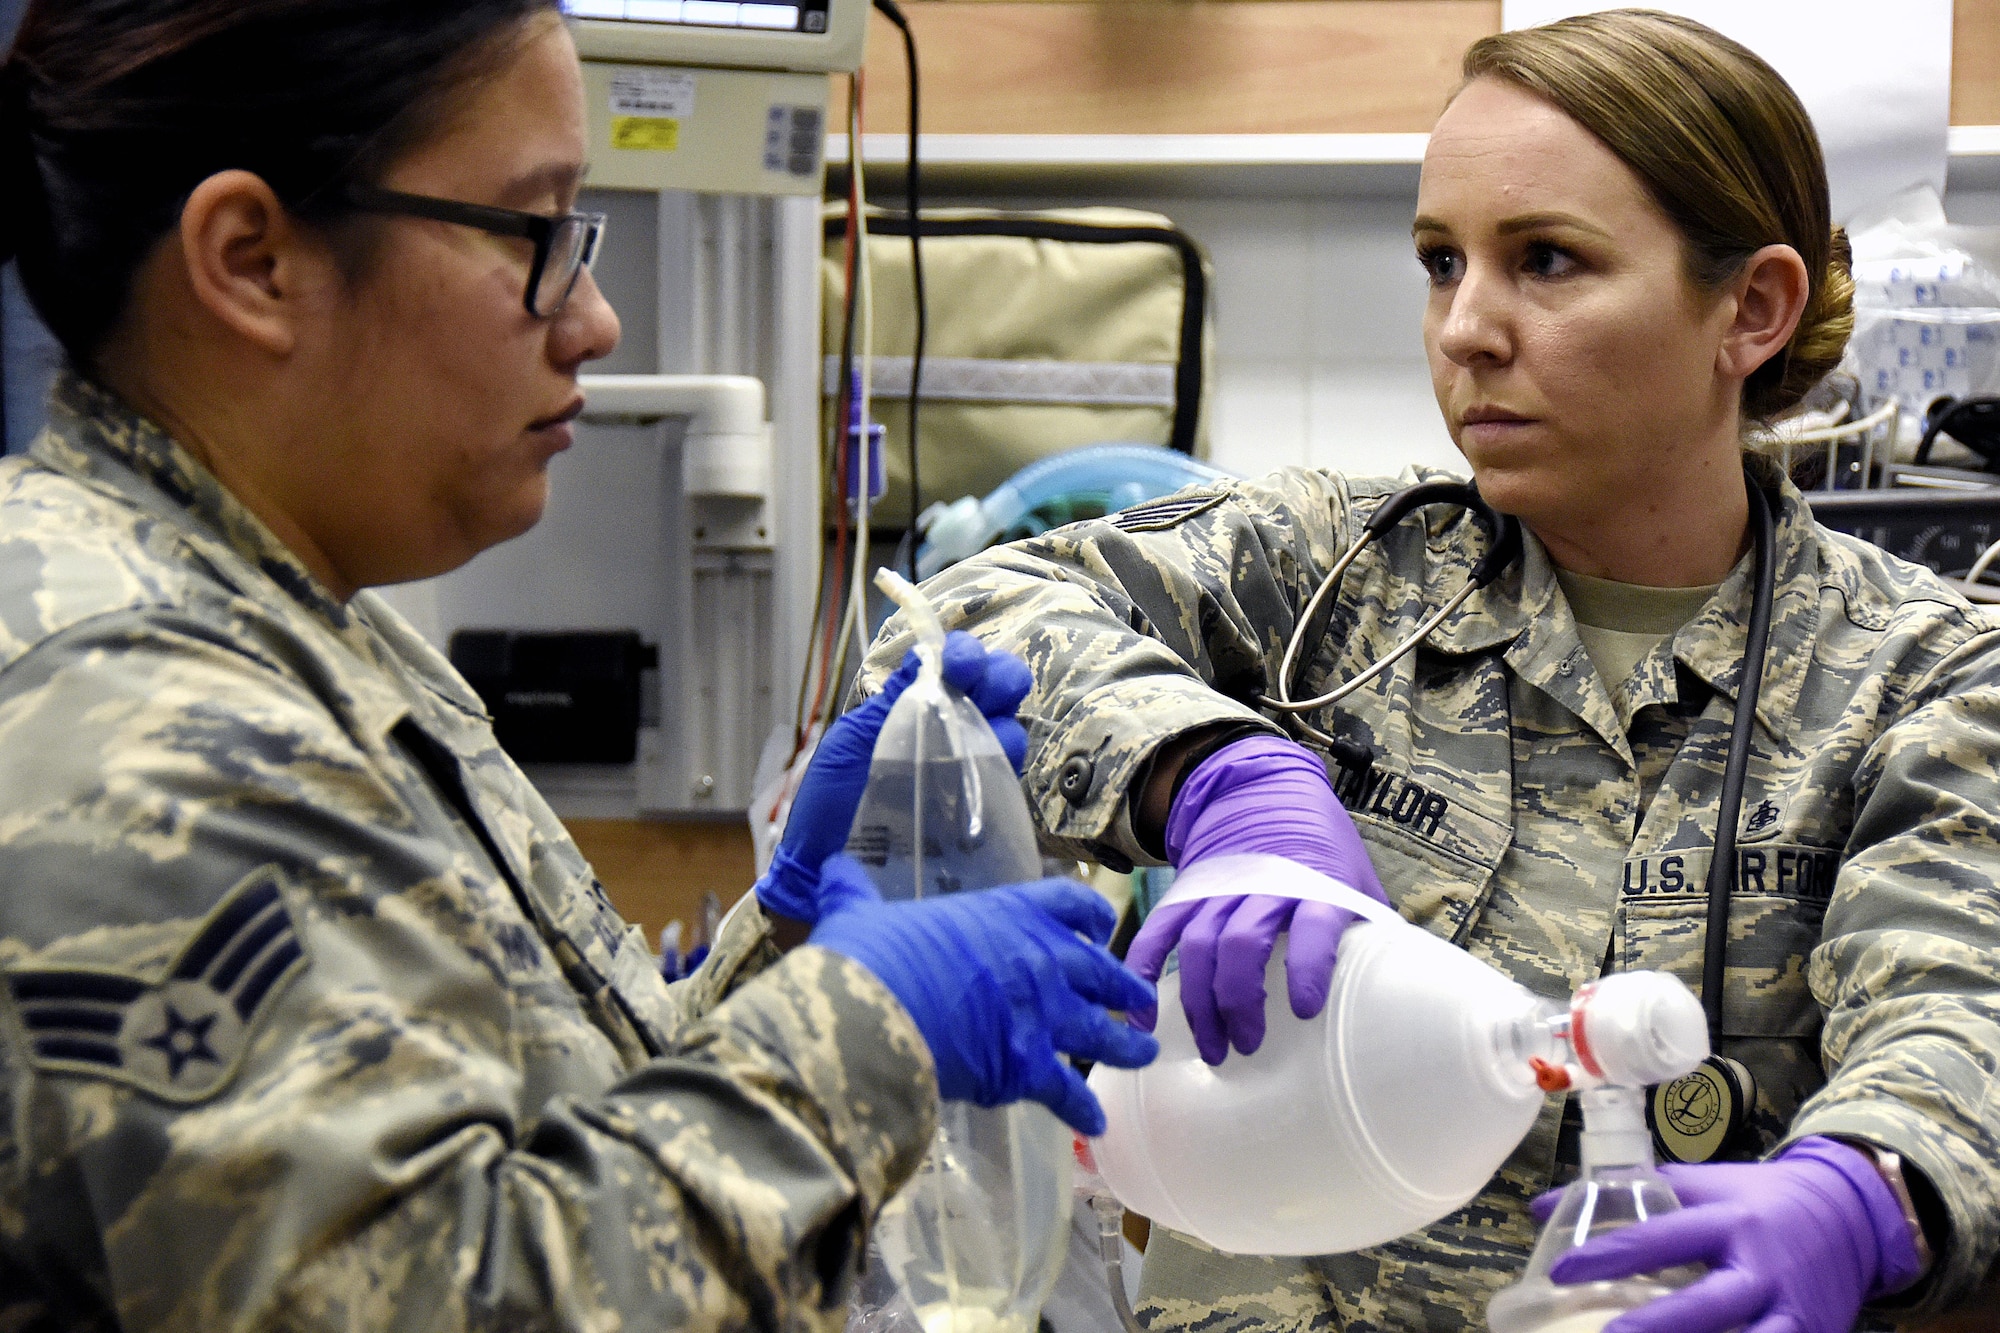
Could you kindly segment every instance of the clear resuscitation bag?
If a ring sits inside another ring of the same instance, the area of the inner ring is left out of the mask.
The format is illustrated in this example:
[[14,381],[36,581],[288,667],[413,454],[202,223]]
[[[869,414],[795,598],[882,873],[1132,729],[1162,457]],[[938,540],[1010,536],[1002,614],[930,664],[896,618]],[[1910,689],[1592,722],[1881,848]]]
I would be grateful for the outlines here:
[[[1362,918],[1343,933],[1327,1004],[1311,1019],[1297,1019],[1280,997],[1266,1003],[1267,1034],[1257,1052],[1211,1067],[1201,1060],[1180,1004],[1177,975],[1159,986],[1159,1058],[1141,1070],[1097,1066],[1088,1079],[1106,1111],[1107,1131],[1090,1145],[1095,1166],[1122,1204],[1228,1254],[1313,1255],[1362,1250],[1416,1231],[1472,1201],[1531,1129],[1551,1091],[1615,1074],[1622,1085],[1638,1087],[1682,1076],[1709,1052],[1701,1006],[1681,982],[1661,972],[1619,972],[1581,989],[1568,1005],[1541,998],[1467,952],[1401,919],[1394,910],[1293,861],[1266,855],[1233,855],[1200,860],[1179,875],[1163,904],[1259,892],[1343,906]],[[1587,1029],[1593,1069],[1568,1073],[1569,1050]],[[1285,995],[1282,948],[1265,973],[1267,997]]]
[[[918,1174],[884,1208],[875,1227],[873,1254],[891,1274],[925,1333],[1032,1333],[1065,1259],[1072,1208],[1071,1133],[1050,1111],[1031,1101],[990,1109],[950,1100],[941,1105],[938,1134]],[[917,589],[885,570],[877,583],[905,608],[917,628],[922,669],[886,718],[846,850],[864,866],[886,900],[910,899],[1034,880],[1041,876],[1041,858],[1027,802],[1001,745],[977,707],[941,678],[944,633]],[[850,1314],[849,1329],[877,1330],[891,1312],[864,1287]]]

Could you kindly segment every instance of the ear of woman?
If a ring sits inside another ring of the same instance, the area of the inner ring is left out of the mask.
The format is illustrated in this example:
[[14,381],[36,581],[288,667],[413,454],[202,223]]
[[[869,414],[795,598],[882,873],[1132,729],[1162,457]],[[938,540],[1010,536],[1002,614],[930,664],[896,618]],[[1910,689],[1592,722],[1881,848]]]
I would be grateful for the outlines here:
[[288,213],[268,183],[251,172],[231,169],[208,177],[194,189],[182,211],[178,233],[178,257],[184,266],[189,293],[199,309],[230,333],[272,358],[288,358],[298,346],[299,305],[325,286],[331,266],[321,245],[314,245]]
[[1807,266],[1797,251],[1789,245],[1775,244],[1762,247],[1748,258],[1728,291],[1735,310],[1717,349],[1717,371],[1724,378],[1743,381],[1774,357],[1784,355],[1808,306],[1811,286]]

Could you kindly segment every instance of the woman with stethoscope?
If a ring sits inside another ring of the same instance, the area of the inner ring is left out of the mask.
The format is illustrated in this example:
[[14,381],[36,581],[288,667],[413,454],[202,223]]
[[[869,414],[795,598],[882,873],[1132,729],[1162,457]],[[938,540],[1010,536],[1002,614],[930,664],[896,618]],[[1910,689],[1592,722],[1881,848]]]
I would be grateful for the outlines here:
[[[2000,630],[1931,575],[1817,525],[1796,488],[1743,446],[1751,427],[1791,408],[1838,359],[1851,324],[1850,285],[1813,128],[1789,87],[1756,56],[1695,23],[1627,10],[1482,40],[1428,144],[1413,233],[1430,288],[1424,335],[1439,404],[1479,488],[1394,516],[1398,483],[1301,470],[1197,492],[983,554],[929,585],[943,616],[1030,661],[1028,790],[1053,843],[1104,863],[1187,863],[1224,852],[1277,852],[1371,891],[1545,995],[1562,996],[1607,969],[1665,968],[1706,989],[1720,1059],[1654,1099],[1661,1139],[1689,1208],[1570,1261],[1569,1280],[1703,1262],[1708,1278],[1611,1326],[1613,1333],[1838,1333],[1868,1308],[1923,1316],[1968,1300],[2000,1247],[2000,839]],[[1309,1260],[1235,1258],[1156,1228],[1145,1265],[1143,1315],[1154,1329],[1482,1328],[1486,1299],[1517,1273],[1533,1234],[1529,1203],[1573,1164],[1573,1140],[1554,1107],[1488,1188],[1464,1211],[1381,1250]],[[1177,947],[1185,1008],[1205,1059],[1255,1050],[1264,1035],[1264,964],[1287,931],[1288,1000],[1302,1017],[1323,1006],[1345,913],[1254,896],[1169,908],[1144,922],[1129,959],[1153,975]],[[871,668],[902,654],[892,632]]]

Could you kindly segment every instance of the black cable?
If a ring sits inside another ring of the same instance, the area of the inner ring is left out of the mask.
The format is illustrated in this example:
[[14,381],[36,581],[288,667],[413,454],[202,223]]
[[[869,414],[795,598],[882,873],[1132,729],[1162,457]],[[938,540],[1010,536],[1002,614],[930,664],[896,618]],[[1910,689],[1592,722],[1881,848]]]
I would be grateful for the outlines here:
[[1702,995],[1712,1051],[1720,1055],[1729,915],[1736,876],[1735,851],[1738,821],[1770,628],[1776,576],[1774,522],[1767,496],[1746,471],[1755,552],[1753,597],[1730,740],[1718,804],[1718,820],[1706,885],[1707,900]]
[[874,6],[899,30],[904,44],[909,88],[908,142],[905,195],[911,246],[916,324],[907,412],[910,533],[908,568],[911,582],[917,581],[917,520],[922,511],[919,463],[919,390],[927,338],[928,307],[921,239],[919,136],[920,132],[920,81],[917,52],[912,30],[895,0],[873,0]]

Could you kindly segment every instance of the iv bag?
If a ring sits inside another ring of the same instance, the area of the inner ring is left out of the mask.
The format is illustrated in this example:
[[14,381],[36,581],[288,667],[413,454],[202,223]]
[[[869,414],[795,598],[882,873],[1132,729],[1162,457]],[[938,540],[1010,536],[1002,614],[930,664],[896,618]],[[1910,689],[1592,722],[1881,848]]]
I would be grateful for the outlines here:
[[[875,1227],[874,1244],[927,1333],[1033,1333],[1065,1258],[1072,1204],[1070,1131],[1047,1109],[1029,1101],[991,1110],[952,1100],[941,1105],[938,1134],[918,1174],[884,1207]],[[847,845],[887,900],[907,899],[1035,880],[1043,873],[1032,819],[1012,766],[979,709],[943,681],[939,667],[944,637],[917,590],[892,575],[877,579],[917,622],[924,667],[890,712],[876,746],[867,785]]]

